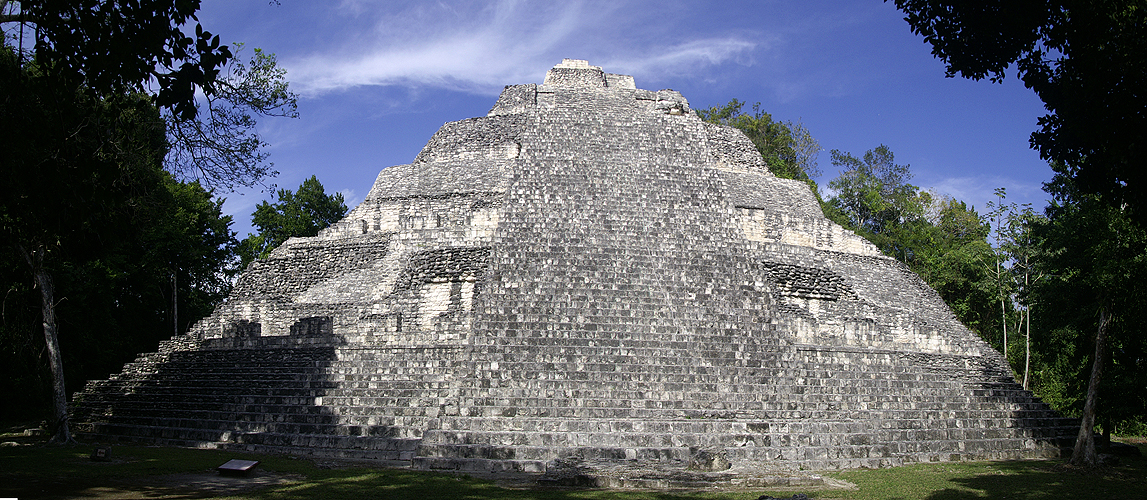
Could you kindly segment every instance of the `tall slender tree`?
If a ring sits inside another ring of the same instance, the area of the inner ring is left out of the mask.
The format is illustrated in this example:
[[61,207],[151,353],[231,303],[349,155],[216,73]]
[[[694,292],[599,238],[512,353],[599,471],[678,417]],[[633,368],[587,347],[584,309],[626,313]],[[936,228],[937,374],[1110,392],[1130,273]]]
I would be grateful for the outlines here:
[[1006,192],[1005,188],[996,188],[993,193],[998,199],[994,202],[988,201],[989,217],[994,226],[992,235],[996,242],[998,248],[993,252],[994,262],[994,276],[996,287],[996,299],[1000,305],[1000,319],[1003,356],[1007,359],[1008,355],[1007,302],[1011,295],[1010,274],[1005,266],[1001,243],[1004,237],[1003,227],[1006,216],[1013,207],[1005,205]]
[[[1095,464],[1096,456],[1093,429],[1100,420],[1100,405],[1108,416],[1124,417],[1131,413],[1144,411],[1140,390],[1132,388],[1146,379],[1138,372],[1147,367],[1147,363],[1142,354],[1143,337],[1137,325],[1146,320],[1142,312],[1147,305],[1147,296],[1140,285],[1147,277],[1147,232],[1133,222],[1126,211],[1106,205],[1098,196],[1080,193],[1065,175],[1057,175],[1050,184],[1054,199],[1048,210],[1048,223],[1040,230],[1043,248],[1039,264],[1049,276],[1040,283],[1037,301],[1045,305],[1044,320],[1058,330],[1077,333],[1065,340],[1079,353],[1090,353],[1090,370],[1082,374],[1085,389],[1080,408],[1081,424],[1071,460],[1075,464]],[[1112,345],[1120,345],[1122,350],[1140,354],[1113,356]],[[1116,393],[1108,392],[1119,386],[1124,387]]]

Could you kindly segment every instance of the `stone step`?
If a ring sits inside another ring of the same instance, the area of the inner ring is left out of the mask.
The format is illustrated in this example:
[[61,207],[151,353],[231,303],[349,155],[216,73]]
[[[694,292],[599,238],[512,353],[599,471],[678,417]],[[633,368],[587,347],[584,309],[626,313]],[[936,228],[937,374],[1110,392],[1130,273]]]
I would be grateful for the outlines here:
[[972,391],[972,395],[952,396],[950,392],[912,391],[906,395],[868,394],[859,392],[851,394],[826,391],[807,391],[790,395],[787,402],[779,402],[776,394],[755,392],[747,389],[719,394],[703,390],[679,390],[675,387],[654,387],[644,390],[598,389],[602,384],[578,381],[575,388],[560,388],[564,384],[528,384],[526,388],[544,387],[541,393],[546,397],[524,398],[508,398],[496,396],[505,392],[481,387],[459,387],[453,390],[448,382],[411,380],[332,382],[266,382],[239,385],[215,381],[183,380],[179,381],[153,381],[136,384],[106,384],[89,390],[81,399],[85,401],[104,399],[122,399],[127,394],[153,399],[189,397],[206,400],[237,400],[251,402],[253,398],[274,402],[273,398],[311,398],[324,395],[339,401],[357,398],[374,400],[383,405],[387,400],[445,394],[448,389],[466,406],[482,406],[501,407],[610,406],[626,408],[652,404],[665,408],[682,408],[677,403],[683,400],[708,401],[729,407],[757,410],[785,410],[812,406],[820,409],[873,410],[898,408],[961,411],[977,411],[983,408],[1011,411],[1051,411],[1043,402],[1025,398],[1010,400],[999,395]]
[[[1058,447],[1049,440],[1042,444],[1021,438],[990,437],[985,439],[971,439],[951,440],[931,438],[927,440],[908,442],[875,442],[868,444],[854,444],[816,441],[812,439],[777,440],[761,445],[752,443],[742,446],[707,448],[724,450],[729,460],[736,465],[749,465],[766,469],[831,469],[865,467],[885,467],[923,461],[950,460],[956,455],[958,460],[1044,458],[1058,455]],[[584,460],[600,460],[686,463],[698,448],[694,446],[640,446],[612,440],[587,444],[557,441],[538,445],[512,445],[479,443],[463,444],[421,444],[413,466],[425,468],[431,459],[472,460],[520,460],[545,462],[559,458],[577,457]]]
[[[185,402],[153,401],[129,401],[117,403],[114,407],[116,415],[153,415],[165,418],[176,418],[190,411],[206,411],[221,414],[245,414],[252,413],[274,415],[309,415],[336,412],[341,415],[389,417],[420,416],[438,416],[442,402],[429,400],[422,404],[417,404],[413,401],[404,406],[377,407],[373,406],[346,406],[332,407],[309,404],[248,404],[226,403],[198,403],[191,406]],[[103,415],[105,406],[93,405],[85,405],[76,409],[77,415]]]
[[[1007,414],[1046,413],[1052,411],[1042,405],[1030,403],[1002,403],[989,400],[973,398],[918,397],[907,400],[867,400],[839,397],[824,397],[820,395],[803,395],[786,401],[780,398],[753,394],[724,394],[718,397],[710,393],[672,392],[670,398],[647,399],[642,397],[643,392],[627,392],[583,391],[567,393],[556,391],[550,397],[504,397],[505,391],[471,391],[461,387],[451,399],[456,399],[461,406],[476,408],[527,408],[536,409],[573,407],[666,410],[725,410],[748,411],[849,411],[853,412],[910,411],[950,412],[971,411],[995,411]],[[345,394],[333,390],[332,395]]]
[[[768,410],[739,407],[726,404],[709,408],[687,407],[678,401],[678,406],[659,408],[643,408],[608,406],[597,407],[580,405],[538,407],[514,406],[474,406],[460,405],[460,415],[464,417],[522,417],[545,418],[622,418],[653,419],[694,417],[699,418],[792,419],[835,419],[844,417],[857,418],[881,418],[881,412],[853,410],[798,409]],[[1028,418],[1027,416],[1004,412],[1000,413],[985,413],[963,417],[936,416],[936,418],[955,419],[1000,418]],[[922,413],[908,416],[891,414],[886,417],[891,423],[903,420],[927,420]],[[1048,416],[1045,414],[1036,414],[1031,417]]]
[[326,457],[408,462],[416,455],[418,439],[403,439],[302,435],[291,435],[256,433],[248,434],[229,432],[196,431],[191,429],[153,428],[108,424],[92,432],[79,432],[78,436],[114,442],[164,444],[172,446],[297,455],[313,455]]
[[426,422],[411,421],[409,426],[371,425],[358,425],[341,418],[317,419],[323,421],[315,422],[272,421],[257,414],[233,415],[232,418],[219,419],[220,415],[206,415],[202,418],[167,418],[155,416],[117,416],[107,421],[108,424],[125,425],[152,428],[178,428],[211,431],[233,431],[247,433],[265,433],[289,435],[298,434],[310,434],[335,436],[405,438],[422,438],[422,431],[418,426]]
[[540,474],[546,472],[547,460],[498,460],[448,457],[432,457],[414,456],[411,462],[411,467],[420,470],[465,472],[492,473],[519,473]]
[[[527,446],[550,447],[591,447],[606,443],[620,447],[696,447],[791,446],[838,448],[885,443],[934,443],[944,441],[960,442],[970,440],[1014,439],[1018,440],[1058,438],[1057,434],[1040,435],[1028,429],[982,427],[977,429],[963,428],[926,428],[900,432],[887,432],[876,429],[860,429],[849,432],[834,431],[831,427],[811,424],[788,431],[758,432],[700,432],[667,434],[655,432],[610,432],[606,433],[578,432],[455,431],[429,430],[424,434],[424,445],[448,444],[453,445]],[[914,444],[904,450],[914,451]]]
[[[705,433],[776,434],[793,434],[814,432],[847,433],[863,433],[866,429],[886,432],[900,428],[890,423],[873,424],[879,419],[864,420],[853,418],[836,419],[824,418],[813,421],[806,419],[752,419],[748,418],[726,419],[659,419],[637,420],[562,418],[545,418],[517,416],[511,418],[501,417],[444,417],[440,419],[438,427],[441,432],[459,431],[487,432],[596,433],[646,433],[671,435]],[[913,420],[914,428],[925,429],[960,429],[956,424],[961,420]],[[1063,418],[1045,418],[1030,422],[1044,428],[1078,428],[1078,420]]]
[[[569,361],[573,355],[564,352],[555,362],[537,362],[537,356],[532,356],[530,361],[514,362],[502,360],[502,364],[511,363],[515,371],[553,371],[557,368],[581,367],[581,371],[596,371],[615,372],[618,362],[626,363],[642,371],[629,373],[659,373],[674,372],[703,374],[709,376],[722,373],[744,377],[744,366],[729,366],[717,368],[678,363],[643,363],[634,361],[651,359],[644,355],[605,359],[595,352],[595,362]],[[953,382],[949,373],[925,373],[918,370],[898,370],[882,371],[870,365],[868,374],[853,368],[849,370],[766,370],[757,375],[771,375],[770,380],[793,379],[797,384],[822,385],[844,385],[866,380],[901,380],[917,382]],[[285,368],[281,362],[275,366],[251,365],[233,362],[223,363],[198,362],[198,366],[172,361],[168,366],[179,369],[166,371],[180,373],[196,372],[215,373],[252,373],[297,372],[302,373],[313,372],[314,364],[307,364]],[[387,368],[407,370],[418,367],[427,370],[438,370],[448,366],[444,361],[432,365],[385,361],[378,367],[364,368],[356,365],[357,361],[340,361],[325,365],[328,373],[374,372],[387,374]],[[1019,392],[1018,384],[1009,386]],[[862,377],[848,377],[851,373]],[[498,370],[488,370],[494,374]]]
[[244,384],[228,383],[224,381],[187,379],[189,380],[171,380],[149,381],[137,383],[110,384],[88,389],[85,394],[116,395],[163,395],[178,396],[202,394],[227,397],[244,396],[286,396],[303,395],[312,396],[327,393],[341,393],[349,396],[358,395],[397,395],[430,391],[440,391],[450,388],[450,383],[438,380],[381,380],[344,382],[320,381],[266,381],[259,383]]
[[[876,391],[833,392],[825,391],[801,392],[734,390],[720,392],[710,391],[708,387],[651,386],[633,390],[619,384],[614,386],[595,382],[519,384],[492,382],[490,387],[476,387],[458,386],[456,392],[457,396],[469,404],[492,406],[541,406],[566,405],[565,401],[613,401],[636,400],[648,401],[650,405],[665,406],[684,400],[709,403],[723,401],[751,404],[760,407],[772,408],[776,405],[798,408],[813,404],[833,405],[837,407],[866,408],[899,407],[941,409],[977,408],[977,405],[990,405],[996,408],[1017,409],[1047,409],[1042,402],[1020,399],[1013,400],[994,396],[963,394],[953,391],[947,393],[935,391],[901,391],[893,395]],[[532,392],[539,396],[521,397],[506,396],[517,394],[528,394]]]
[[[909,392],[913,395],[943,395],[962,390],[970,395],[984,398],[1007,399],[1028,402],[1040,402],[1022,389],[980,388],[940,382],[898,381],[859,379],[820,380],[814,379],[751,381],[739,382],[733,378],[720,384],[701,374],[676,375],[663,373],[630,373],[617,371],[608,373],[578,372],[577,378],[535,378],[509,379],[502,375],[511,372],[489,372],[487,377],[471,378],[470,383],[463,386],[478,388],[508,386],[547,390],[563,389],[600,388],[607,382],[624,383],[623,387],[638,387],[657,392],[692,389],[714,393],[721,392],[732,393],[745,392],[775,394],[850,394],[861,395],[874,394],[880,397],[895,397],[902,392]],[[324,386],[348,385],[355,383],[433,383],[443,380],[442,374],[363,373],[359,374],[289,373],[261,373],[246,377],[224,372],[203,373],[185,372],[182,376],[146,377],[136,380],[121,380],[103,381],[94,387],[132,387],[173,385],[178,384],[202,386],[233,387],[237,378],[256,387],[306,384]],[[517,376],[530,376],[528,372]],[[537,372],[539,377],[545,372]]]

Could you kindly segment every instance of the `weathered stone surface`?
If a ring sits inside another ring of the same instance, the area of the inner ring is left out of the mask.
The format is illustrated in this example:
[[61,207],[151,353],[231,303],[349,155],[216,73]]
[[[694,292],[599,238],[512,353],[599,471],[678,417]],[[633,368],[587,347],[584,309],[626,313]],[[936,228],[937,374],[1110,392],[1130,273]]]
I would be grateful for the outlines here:
[[445,124],[411,164],[383,168],[365,201],[317,237],[293,239],[244,271],[231,297],[187,335],[169,340],[107,380],[91,382],[74,400],[74,419],[93,435],[200,446],[396,460],[424,469],[539,473],[577,463],[615,471],[611,484],[644,484],[616,475],[654,465],[668,477],[787,477],[783,471],[892,466],[910,462],[1054,456],[1073,425],[1015,384],[1001,356],[958,322],[939,296],[904,266],[823,217],[807,185],[772,177],[749,140],[736,130],[702,122],[678,92],[637,90],[631,78],[568,59],[547,73],[545,83],[508,86],[487,116]]

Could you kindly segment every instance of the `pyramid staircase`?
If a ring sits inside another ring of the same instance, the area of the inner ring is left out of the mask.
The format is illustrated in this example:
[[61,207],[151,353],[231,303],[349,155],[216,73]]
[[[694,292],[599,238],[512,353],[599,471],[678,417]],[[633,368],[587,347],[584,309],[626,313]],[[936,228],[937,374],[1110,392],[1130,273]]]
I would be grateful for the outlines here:
[[[557,349],[538,349],[528,361],[471,347],[369,348],[332,345],[293,345],[266,338],[264,345],[171,350],[145,354],[109,380],[92,381],[73,401],[73,419],[89,437],[196,447],[390,461],[436,470],[544,472],[554,460],[574,458],[590,462],[644,461],[685,468],[700,449],[721,454],[731,465],[783,471],[892,466],[924,461],[1053,457],[1070,444],[1079,422],[1061,417],[1002,372],[985,378],[985,368],[973,360],[943,359],[967,365],[941,367],[902,362],[906,353],[811,346],[776,346],[763,357],[761,348],[714,339],[707,352],[726,356],[725,364],[703,366],[658,342],[610,347],[570,341]],[[753,351],[755,360],[737,354]]]
[[1003,358],[963,325],[921,279],[866,241],[824,218],[812,192],[803,183],[774,178],[751,142],[735,129],[701,121],[678,92],[637,90],[631,77],[605,73],[583,61],[565,61],[547,74],[545,83],[508,86],[489,115],[445,124],[411,164],[383,169],[363,203],[317,237],[292,239],[242,273],[229,299],[185,336],[170,340],[105,381],[93,381],[74,398],[72,421],[92,438],[387,461],[432,470],[546,473],[570,470],[628,470],[631,477],[648,477],[639,467],[659,468],[667,474],[728,474],[732,471],[791,471],[893,466],[913,462],[1058,456],[1079,428],[1016,384]]

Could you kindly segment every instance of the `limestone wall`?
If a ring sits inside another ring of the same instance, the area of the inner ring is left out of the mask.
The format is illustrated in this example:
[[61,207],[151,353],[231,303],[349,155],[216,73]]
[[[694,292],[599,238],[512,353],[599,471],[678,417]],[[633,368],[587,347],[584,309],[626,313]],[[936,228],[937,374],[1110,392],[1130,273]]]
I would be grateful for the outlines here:
[[961,324],[935,293],[906,267],[824,217],[808,185],[773,177],[750,141],[738,130],[702,122],[679,92],[638,90],[629,76],[609,74],[583,61],[567,60],[547,73],[544,83],[507,86],[487,116],[444,124],[411,164],[383,168],[364,201],[317,237],[293,239],[244,271],[229,299],[190,332],[125,367],[123,374],[88,386],[76,420],[105,435],[157,436],[187,445],[402,460],[423,468],[544,471],[559,459],[683,466],[704,452],[744,467],[767,469],[879,467],[924,460],[1043,456],[1062,428],[1052,412],[1015,384],[1002,357]]

